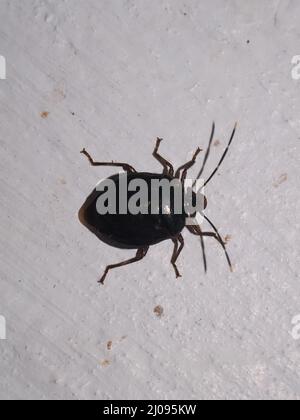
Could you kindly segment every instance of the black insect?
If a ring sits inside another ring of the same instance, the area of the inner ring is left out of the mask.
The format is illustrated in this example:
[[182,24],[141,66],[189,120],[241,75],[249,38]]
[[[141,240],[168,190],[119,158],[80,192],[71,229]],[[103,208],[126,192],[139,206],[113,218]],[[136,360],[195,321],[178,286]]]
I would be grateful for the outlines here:
[[[171,261],[175,271],[176,277],[181,277],[176,264],[178,258],[184,247],[182,232],[185,226],[193,235],[200,236],[205,271],[207,271],[207,264],[204,241],[204,237],[211,237],[217,240],[224,250],[231,271],[232,265],[223,240],[214,224],[203,213],[202,215],[212,228],[212,232],[202,231],[200,225],[186,226],[187,217],[191,216],[184,211],[180,214],[175,214],[171,206],[169,214],[164,213],[160,201],[158,214],[108,214],[102,215],[98,213],[96,206],[97,200],[102,193],[95,189],[79,211],[79,218],[82,224],[98,237],[102,241],[114,247],[122,249],[137,249],[135,257],[117,264],[107,266],[102,277],[98,282],[103,284],[108,272],[112,269],[134,263],[143,259],[151,246],[170,239],[174,244],[174,249]],[[202,151],[198,148],[191,161],[182,166],[175,172],[172,164],[162,157],[158,152],[162,139],[158,138],[156,144],[153,155],[163,166],[163,174],[138,172],[130,164],[111,162],[95,162],[85,149],[80,152],[86,156],[92,166],[109,166],[122,168],[127,174],[128,183],[135,178],[144,179],[150,188],[151,180],[156,179],[160,180],[164,179],[171,180],[178,179],[183,184],[187,176],[187,171],[195,164],[197,156]],[[210,153],[215,131],[215,124],[213,123],[209,144],[205,155],[203,164],[193,186],[202,175]],[[226,156],[235,134],[237,123],[235,126],[226,149],[218,165],[211,175],[204,184],[205,187],[215,175]],[[118,192],[120,173],[108,178],[114,181]],[[204,196],[204,210],[208,202]],[[151,203],[146,201],[145,205],[149,207]]]

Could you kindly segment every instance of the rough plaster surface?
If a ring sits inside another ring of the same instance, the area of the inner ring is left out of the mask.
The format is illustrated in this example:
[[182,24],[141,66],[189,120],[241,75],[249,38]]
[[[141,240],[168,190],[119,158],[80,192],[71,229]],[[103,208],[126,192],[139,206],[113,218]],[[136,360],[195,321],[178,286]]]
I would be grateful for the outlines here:
[[[291,77],[292,57],[300,53],[299,30],[300,3],[296,0],[201,0],[112,0],[25,0],[0,0],[0,53],[7,60],[7,80],[0,80],[0,106],[1,120],[0,143],[1,208],[0,217],[0,313],[7,321],[7,339],[0,342],[0,397],[4,399],[144,399],[224,399],[300,398],[300,343],[291,337],[292,318],[300,313],[299,254],[299,152],[300,127],[299,110],[300,82]],[[221,248],[212,240],[206,240],[209,268],[208,275],[204,275],[199,240],[185,232],[186,247],[179,264],[184,277],[176,281],[169,262],[173,245],[167,242],[153,248],[144,262],[112,272],[103,288],[95,283],[106,265],[131,256],[132,252],[107,247],[78,223],[77,211],[98,181],[114,170],[91,168],[79,152],[85,146],[97,160],[123,159],[141,170],[161,170],[151,156],[156,136],[163,137],[162,151],[176,166],[183,163],[198,146],[206,147],[213,119],[217,124],[216,143],[207,170],[207,176],[221,155],[235,121],[239,122],[237,136],[224,166],[207,190],[209,202],[208,214],[224,236],[230,235],[229,250],[235,265],[235,272],[230,274]]]

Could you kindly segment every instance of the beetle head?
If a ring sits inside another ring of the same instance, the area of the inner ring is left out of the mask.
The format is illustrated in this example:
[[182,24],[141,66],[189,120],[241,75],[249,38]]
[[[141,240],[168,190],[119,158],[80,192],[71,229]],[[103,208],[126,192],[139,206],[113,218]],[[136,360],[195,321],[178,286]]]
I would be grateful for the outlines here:
[[[199,190],[197,193],[193,191],[191,196],[192,200],[192,206],[189,206],[188,202],[187,204],[186,202],[185,212],[187,217],[191,217],[193,218],[195,217],[197,212],[201,213],[207,208],[207,204],[208,204],[206,196]],[[195,213],[195,209],[196,207],[197,211]]]

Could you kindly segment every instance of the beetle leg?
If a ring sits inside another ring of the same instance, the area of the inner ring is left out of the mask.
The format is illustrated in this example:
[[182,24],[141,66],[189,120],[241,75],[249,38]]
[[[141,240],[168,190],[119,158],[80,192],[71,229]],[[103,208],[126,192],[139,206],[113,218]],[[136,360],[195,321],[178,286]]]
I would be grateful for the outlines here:
[[[173,266],[175,271],[176,277],[177,278],[182,277],[177,267],[176,262],[180,255],[184,247],[184,240],[181,234],[175,239],[172,239],[172,240],[174,244],[174,249],[171,261],[171,263]],[[180,246],[178,246],[178,243],[180,243]]]
[[158,152],[159,146],[163,139],[159,138],[157,138],[156,145],[153,153],[153,157],[157,159],[162,165],[164,169],[163,172],[164,175],[168,175],[172,177],[173,177],[174,173],[174,169],[172,164],[162,157]]
[[217,240],[220,244],[221,244],[225,242],[222,242],[219,238],[216,233],[212,232],[202,232],[201,230],[201,234],[196,230],[193,231],[189,229],[191,233],[197,236],[207,237],[211,237]]
[[195,164],[198,154],[202,151],[199,147],[194,154],[194,155],[191,161],[190,161],[178,168],[175,174],[175,178],[178,178],[178,180],[180,176],[180,172],[183,170],[181,181],[184,181],[186,177],[188,169],[189,169]]
[[139,261],[143,259],[146,255],[149,249],[149,247],[144,247],[146,248],[140,248],[138,249],[135,257],[133,258],[117,264],[107,266],[103,275],[99,282],[99,283],[104,284],[104,281],[109,271],[116,268],[131,264]]
[[207,266],[205,252],[203,237],[211,237],[217,240],[218,242],[222,247],[224,251],[231,271],[233,271],[233,269],[231,261],[226,248],[226,242],[223,241],[220,235],[216,230],[216,233],[212,232],[203,232],[200,227],[201,226],[187,226],[188,230],[193,234],[200,237],[201,239],[201,244],[202,246],[204,263],[205,271],[207,271]]
[[89,161],[92,166],[107,166],[118,167],[122,167],[125,172],[136,173],[137,171],[130,165],[125,163],[109,162],[94,162],[94,161],[89,153],[84,149],[80,152],[83,154],[87,157]]

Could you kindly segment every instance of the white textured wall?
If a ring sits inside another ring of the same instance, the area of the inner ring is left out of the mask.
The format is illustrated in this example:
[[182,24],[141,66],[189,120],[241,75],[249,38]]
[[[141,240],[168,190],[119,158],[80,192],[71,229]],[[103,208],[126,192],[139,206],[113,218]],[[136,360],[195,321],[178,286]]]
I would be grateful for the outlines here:
[[[300,398],[300,343],[291,337],[292,318],[300,313],[299,252],[299,200],[300,80],[292,80],[292,57],[300,54],[299,0],[185,0],[47,0],[0,0],[0,54],[7,59],[7,80],[0,80],[0,185],[1,201],[0,224],[0,313],[7,321],[7,340],[0,342],[0,398],[74,399],[135,398]],[[77,211],[98,180],[114,170],[91,168],[79,152],[85,146],[98,160],[122,159],[142,170],[161,170],[151,156],[155,137],[165,137],[161,151],[178,166],[187,159],[198,145],[206,147],[213,119],[217,122],[217,138],[221,143],[214,148],[207,175],[220,156],[236,120],[240,123],[237,136],[224,166],[207,190],[210,216],[224,235],[230,235],[229,249],[235,265],[234,275],[230,273],[221,249],[213,240],[207,240],[209,272],[204,276],[199,240],[186,233],[186,248],[178,264],[185,277],[176,281],[169,262],[173,245],[168,242],[153,248],[144,262],[112,272],[103,288],[96,283],[106,264],[128,258],[133,253],[106,247],[78,223]],[[165,310],[160,319],[153,311],[158,304]]]

